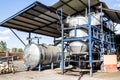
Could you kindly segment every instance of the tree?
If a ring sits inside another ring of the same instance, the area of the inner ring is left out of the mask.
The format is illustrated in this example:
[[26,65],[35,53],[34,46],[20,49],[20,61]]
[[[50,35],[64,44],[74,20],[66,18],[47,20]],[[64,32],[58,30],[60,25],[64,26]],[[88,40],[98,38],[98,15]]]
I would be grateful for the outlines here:
[[18,48],[17,51],[18,52],[23,52],[23,49],[22,48]]
[[6,52],[7,50],[7,46],[6,42],[0,41],[0,52]]
[[17,52],[17,48],[12,48],[12,52]]

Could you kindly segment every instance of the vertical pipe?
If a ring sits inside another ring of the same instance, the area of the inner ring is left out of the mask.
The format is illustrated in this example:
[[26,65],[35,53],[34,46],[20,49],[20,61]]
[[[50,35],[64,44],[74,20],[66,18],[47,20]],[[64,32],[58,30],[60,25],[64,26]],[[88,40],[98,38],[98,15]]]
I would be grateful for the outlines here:
[[62,20],[62,8],[59,10],[61,11],[60,20],[62,32],[61,34],[62,38],[62,57],[61,64],[62,70],[62,74],[64,74],[64,40],[63,42],[64,38],[64,26]]
[[98,29],[97,31],[97,40],[98,38]]
[[28,44],[32,43],[31,42],[31,33],[29,33],[29,37]]
[[103,48],[103,36],[104,38],[103,33],[103,26],[102,13],[102,2],[100,5],[100,10],[101,14],[100,18],[101,28],[101,46],[100,59],[102,60]]
[[61,63],[62,67],[62,74],[64,74],[64,40],[63,42],[64,36],[64,32],[63,28],[64,30],[64,25],[63,24],[61,25],[62,29],[62,65]]
[[115,34],[112,34],[113,42],[113,46],[114,52],[116,52],[115,47],[115,36],[114,38]]
[[89,58],[90,70],[90,76],[92,76],[93,69],[92,68],[92,42],[91,35],[92,37],[91,32],[91,21],[90,8],[90,0],[88,0],[88,23],[89,31],[88,29],[89,39]]
[[[104,44],[104,42],[103,44],[104,40],[103,27],[103,19],[102,14],[103,16],[102,7],[102,2],[100,5],[100,13],[101,11],[100,19],[101,29],[100,34],[101,32],[101,41],[100,54],[100,60],[103,61],[103,54],[104,50],[103,52]],[[102,64],[101,67],[101,71],[105,70],[104,69]]]
[[109,41],[110,46],[109,47],[110,51],[109,54],[111,54],[111,47],[112,49],[111,39],[112,35],[111,37],[111,32],[109,30],[109,37],[110,43]]
[[91,31],[92,31],[92,36],[95,37],[95,29],[93,27]]

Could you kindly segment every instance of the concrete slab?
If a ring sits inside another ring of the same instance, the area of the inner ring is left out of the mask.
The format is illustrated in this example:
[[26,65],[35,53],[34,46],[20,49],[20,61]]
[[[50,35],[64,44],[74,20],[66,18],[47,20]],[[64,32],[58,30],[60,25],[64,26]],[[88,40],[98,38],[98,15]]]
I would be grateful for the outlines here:
[[14,63],[16,67],[17,65],[17,72],[14,74],[11,73],[7,74],[1,74],[0,76],[0,80],[120,80],[120,73],[119,71],[114,73],[104,73],[98,72],[93,74],[93,77],[90,77],[89,74],[85,74],[81,75],[80,72],[76,71],[70,71],[70,70],[65,73],[65,75],[61,75],[61,72],[59,68],[57,68],[53,70],[48,69],[46,70],[40,71],[42,72],[36,71],[24,71],[23,68],[23,61],[15,61]]

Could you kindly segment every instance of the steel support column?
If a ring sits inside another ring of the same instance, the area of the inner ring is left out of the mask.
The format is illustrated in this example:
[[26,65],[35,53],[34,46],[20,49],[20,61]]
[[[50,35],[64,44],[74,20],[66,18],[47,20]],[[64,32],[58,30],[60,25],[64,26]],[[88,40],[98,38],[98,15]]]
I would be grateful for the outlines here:
[[61,23],[62,35],[61,33],[62,37],[62,74],[64,74],[64,26],[62,20],[63,19],[62,16],[62,8],[60,9],[61,13],[60,22]]
[[[100,21],[101,25],[99,26],[101,26],[100,31],[101,41],[100,54],[100,60],[103,61],[103,56],[104,48],[103,50],[104,46],[104,40],[103,27],[103,17],[102,6],[102,2],[100,5],[100,14],[101,12]],[[102,63],[100,67],[102,72],[104,69]]]
[[92,74],[93,70],[92,65],[92,40],[91,27],[91,21],[90,8],[90,0],[88,0],[88,23],[89,31],[88,29],[89,39],[89,59],[90,71],[90,76],[94,75]]
[[[63,16],[62,12],[62,8],[59,8],[56,12],[61,25],[61,31],[62,29],[61,33],[62,41],[62,46],[61,44],[62,48],[62,59],[60,64],[62,72],[63,75],[64,73],[64,29],[63,20],[62,22],[63,17],[61,16]],[[58,11],[60,11],[60,16],[58,15]]]
[[63,24],[61,25],[62,31],[62,65],[61,63],[62,67],[62,74],[64,74],[64,40],[63,42],[64,36],[64,25]]

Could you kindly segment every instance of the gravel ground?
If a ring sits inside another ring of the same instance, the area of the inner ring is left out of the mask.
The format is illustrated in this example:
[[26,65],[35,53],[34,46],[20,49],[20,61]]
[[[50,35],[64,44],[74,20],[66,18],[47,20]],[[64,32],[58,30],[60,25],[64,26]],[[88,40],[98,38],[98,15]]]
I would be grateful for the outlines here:
[[42,72],[36,71],[24,71],[23,68],[23,61],[15,61],[14,63],[16,67],[17,65],[17,72],[14,74],[10,73],[8,74],[1,74],[0,76],[0,80],[120,80],[120,72],[112,73],[95,73],[94,72],[93,77],[91,77],[87,74],[86,74],[81,77],[79,73],[80,72],[75,72],[69,71],[64,74],[66,75],[61,75],[60,73],[60,69],[58,68],[53,70],[49,69],[41,71]]

